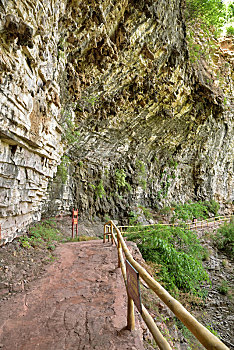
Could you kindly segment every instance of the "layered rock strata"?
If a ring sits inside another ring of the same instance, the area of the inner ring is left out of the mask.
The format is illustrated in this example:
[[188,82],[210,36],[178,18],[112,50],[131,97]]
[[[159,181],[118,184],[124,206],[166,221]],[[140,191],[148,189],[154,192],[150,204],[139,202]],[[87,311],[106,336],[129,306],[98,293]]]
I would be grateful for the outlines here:
[[52,178],[57,169],[63,150],[61,140],[62,129],[58,122],[61,108],[59,94],[57,48],[59,15],[64,7],[58,2],[54,6],[51,2],[39,1],[21,2],[8,1],[0,3],[1,7],[0,22],[0,132],[0,220],[2,236],[2,243],[11,240],[25,228],[28,224],[41,218],[41,210],[43,202],[47,196],[48,181]]
[[[34,1],[1,1],[0,29],[1,33],[0,49],[1,153],[0,183],[1,197],[0,218],[5,239],[11,239],[29,222],[39,219],[43,211],[51,213],[69,209],[73,203],[79,209],[82,216],[92,219],[95,215],[125,218],[136,205],[156,207],[188,200],[213,199],[219,201],[224,212],[230,212],[232,206],[233,112],[233,82],[232,56],[219,50],[214,55],[214,65],[209,66],[202,55],[194,65],[189,59],[187,43],[187,31],[183,16],[183,0],[144,1],[124,0],[112,1],[108,0],[96,1],[88,0]],[[59,124],[63,126],[63,141],[65,154],[54,182],[53,177],[63,152],[61,142],[61,129]]]
[[[170,203],[192,200],[214,199],[219,201],[223,210],[231,211],[232,203],[233,114],[232,55],[224,58],[221,50],[217,48],[216,56],[211,57],[212,64],[208,65],[202,55],[194,65],[188,57],[187,34],[183,14],[183,1],[128,1],[113,3],[109,1],[93,2],[70,2],[67,7],[66,15],[61,22],[64,26],[64,51],[71,66],[79,79],[73,102],[77,125],[80,131],[79,141],[70,149],[69,154],[75,166],[74,176],[75,180],[74,200],[85,216],[93,217],[97,214],[110,217],[127,216],[135,204],[157,208]],[[67,31],[67,17],[71,23],[72,31]],[[227,78],[218,80],[218,73]],[[216,64],[212,66],[214,57]]]

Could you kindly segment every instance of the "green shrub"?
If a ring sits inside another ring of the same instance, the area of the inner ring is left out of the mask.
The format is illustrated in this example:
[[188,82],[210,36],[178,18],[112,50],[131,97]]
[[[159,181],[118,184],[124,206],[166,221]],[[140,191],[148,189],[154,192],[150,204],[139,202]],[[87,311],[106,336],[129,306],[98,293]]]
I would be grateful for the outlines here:
[[234,27],[230,26],[226,28],[226,34],[229,35],[234,36]]
[[103,181],[101,180],[97,186],[96,185],[95,193],[97,197],[101,198],[106,195],[106,193],[103,185]]
[[131,191],[131,189],[132,189],[130,185],[126,180],[126,174],[124,170],[125,169],[116,169],[115,174],[115,178],[117,187],[120,189],[122,188],[123,189],[128,189],[126,190]]
[[[137,214],[133,211],[130,211],[129,214],[129,223],[130,227],[132,225],[137,225],[137,221],[138,221],[139,214]],[[135,229],[134,227],[132,231],[135,231]],[[128,229],[131,230],[131,228]]]
[[208,201],[201,202],[201,201],[193,203],[186,203],[182,205],[177,205],[175,206],[174,215],[174,220],[177,219],[184,221],[192,220],[194,218],[200,219],[204,219],[208,218],[210,214],[214,214],[217,215],[218,213],[219,208],[219,204],[212,200],[210,202]]
[[227,20],[229,21],[233,21],[234,19],[234,3],[229,3],[227,7]]
[[220,226],[214,238],[215,241],[218,248],[219,249],[225,251],[229,256],[233,258],[234,254],[234,222],[232,221],[229,223],[225,223],[224,225]]
[[21,236],[19,240],[21,244],[24,248],[38,248],[36,247],[46,248],[50,250],[54,250],[55,246],[54,242],[56,241],[60,241],[61,240],[61,236],[59,235],[59,231],[55,228],[55,224],[53,220],[46,220],[44,221],[39,223],[29,229],[29,231],[28,235]]
[[221,294],[226,295],[227,295],[229,290],[228,283],[226,280],[222,280],[221,284],[218,286],[218,290]]
[[219,203],[218,203],[213,200],[209,201],[200,202],[205,206],[206,206],[208,210],[208,212],[214,214],[216,216],[218,216],[219,209],[220,207]]
[[183,228],[174,228],[167,226],[154,225],[156,226],[148,233],[148,228],[141,228],[140,232],[129,234],[128,239],[136,242],[143,256],[146,261],[151,261],[160,265],[160,272],[159,277],[165,285],[168,290],[175,291],[178,289],[184,292],[190,292],[194,294],[204,295],[200,287],[203,281],[209,281],[208,275],[204,269],[201,262],[205,251],[195,234]]
[[201,21],[209,26],[215,26],[216,28],[220,28],[223,24],[225,20],[226,12],[226,8],[223,2],[219,0],[186,0],[186,5],[185,14],[187,21]]
[[137,206],[141,209],[146,219],[152,219],[152,215],[149,209],[144,207],[145,206],[139,206],[141,205]]
[[170,214],[172,210],[171,209],[169,206],[165,206],[161,209],[160,210],[160,214],[165,215],[166,215]]

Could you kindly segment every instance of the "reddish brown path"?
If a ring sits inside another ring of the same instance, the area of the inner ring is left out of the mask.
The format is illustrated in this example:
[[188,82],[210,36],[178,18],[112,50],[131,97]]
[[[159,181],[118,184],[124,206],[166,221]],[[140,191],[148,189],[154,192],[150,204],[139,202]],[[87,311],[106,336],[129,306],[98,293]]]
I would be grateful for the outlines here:
[[2,301],[0,305],[0,349],[7,350],[87,350],[91,349],[104,350],[128,350],[143,350],[139,329],[131,333],[123,328],[126,326],[126,293],[120,270],[117,266],[117,254],[116,247],[112,247],[109,242],[104,245],[101,241],[88,241],[90,242],[71,243],[63,244],[57,248],[58,260],[48,267],[44,276],[32,283],[29,290],[21,293],[7,300]]

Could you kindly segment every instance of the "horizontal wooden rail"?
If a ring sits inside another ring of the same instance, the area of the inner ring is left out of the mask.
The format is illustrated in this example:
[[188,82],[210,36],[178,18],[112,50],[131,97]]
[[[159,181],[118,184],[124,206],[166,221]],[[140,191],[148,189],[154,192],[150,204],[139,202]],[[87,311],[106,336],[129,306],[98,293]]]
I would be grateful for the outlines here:
[[[140,264],[135,261],[130,252],[118,227],[114,223],[113,221],[110,221],[104,225],[104,234],[103,241],[105,244],[106,236],[112,236],[112,242],[117,245],[118,255],[118,265],[121,269],[126,287],[127,287],[126,280],[127,282],[126,267],[123,254],[124,254],[126,258],[139,274],[140,276],[146,283],[169,308],[174,314],[194,335],[205,348],[209,350],[226,350],[229,348],[223,343],[206,328],[201,324],[173,297],[155,280],[152,277]],[[148,327],[160,349],[165,350],[171,349],[170,345],[162,335],[156,325],[153,319],[142,304],[142,317]],[[133,329],[134,321],[134,316],[133,301],[128,297],[128,318],[127,316],[128,329]],[[115,229],[116,235],[114,232]]]
[[[179,227],[183,227],[186,229],[190,230],[194,229],[196,230],[200,228],[211,227],[213,223],[230,222],[232,217],[233,216],[217,216],[219,217],[215,217],[199,221],[184,223],[162,223],[150,224],[142,225],[136,226],[138,225],[132,225],[118,226],[119,231],[120,230],[121,234],[132,233],[138,233],[141,228],[145,228],[149,227],[149,230],[145,230],[146,232],[151,230],[154,227],[162,226]],[[128,231],[129,227],[130,229],[135,228],[135,230],[133,231]]]

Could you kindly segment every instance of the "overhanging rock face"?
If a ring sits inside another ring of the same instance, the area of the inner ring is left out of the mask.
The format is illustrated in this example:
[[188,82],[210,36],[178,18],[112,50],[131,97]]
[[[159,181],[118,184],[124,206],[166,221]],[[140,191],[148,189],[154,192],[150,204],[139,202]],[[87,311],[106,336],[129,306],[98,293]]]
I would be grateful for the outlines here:
[[[228,54],[224,58],[218,48],[212,70],[203,59],[194,65],[189,61],[182,0],[143,1],[127,0],[110,1],[76,0],[59,0],[2,1],[0,5],[0,221],[2,228],[2,242],[10,241],[32,221],[39,220],[43,211],[55,212],[64,208],[69,209],[72,201],[83,217],[108,216],[114,218],[126,217],[136,205],[155,207],[191,200],[215,199],[230,212],[232,206],[233,112],[232,76],[231,60]],[[66,150],[68,173],[65,177],[61,166],[60,177],[54,176],[64,150],[61,140],[62,131],[59,125],[62,120],[65,126]],[[223,75],[223,81],[217,82],[214,77],[219,74],[219,68]],[[74,141],[73,130],[79,132],[79,137]]]
[[[16,6],[13,1],[1,2],[0,25],[1,34],[0,45],[0,218],[2,242],[10,241],[30,223],[40,219],[42,204],[46,197],[48,182],[55,173],[63,151],[61,141],[61,128],[58,123],[60,107],[58,79],[57,44],[56,30],[58,25],[59,14],[63,9],[63,5],[51,6],[51,2],[31,1],[28,5],[24,2],[19,1]],[[46,17],[53,16],[53,20],[44,22]]]
[[[73,86],[74,108],[80,133],[79,141],[70,153],[75,169],[73,176],[75,184],[74,199],[81,213],[92,217],[97,214],[114,218],[127,216],[134,206],[139,205],[155,207],[191,200],[215,199],[224,207],[231,209],[232,197],[232,160],[233,136],[232,125],[233,107],[231,75],[231,61],[226,63],[217,45],[216,67],[211,61],[210,67],[203,58],[192,64],[189,59],[186,38],[186,28],[183,16],[183,2],[179,0],[142,1],[120,0],[114,3],[110,1],[69,1],[66,14],[61,22],[61,29],[65,44],[62,49],[69,63],[69,77],[77,77],[77,85]],[[223,85],[215,80],[220,68],[224,72]],[[212,72],[213,66],[217,70]]]

